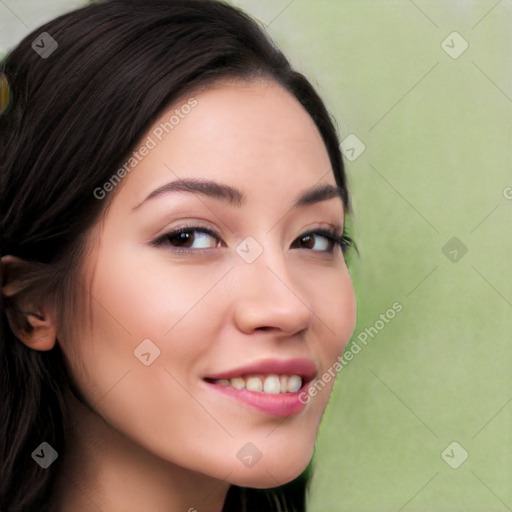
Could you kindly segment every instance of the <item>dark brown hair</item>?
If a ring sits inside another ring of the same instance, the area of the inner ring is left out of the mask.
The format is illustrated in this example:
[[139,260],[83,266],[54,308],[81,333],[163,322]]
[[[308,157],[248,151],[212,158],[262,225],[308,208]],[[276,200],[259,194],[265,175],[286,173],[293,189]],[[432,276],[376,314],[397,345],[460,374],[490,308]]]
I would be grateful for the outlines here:
[[[12,106],[0,116],[1,252],[33,262],[33,271],[16,297],[3,298],[0,349],[0,386],[2,413],[0,455],[3,463],[0,484],[0,509],[51,511],[51,497],[59,466],[57,462],[44,471],[31,459],[31,453],[44,439],[61,455],[66,450],[69,429],[65,393],[68,389],[84,401],[74,384],[58,343],[51,351],[34,351],[18,340],[7,322],[6,312],[22,294],[39,293],[54,297],[60,312],[66,310],[84,249],[84,234],[97,222],[114,194],[100,202],[92,192],[103,185],[129,156],[133,148],[168,105],[188,92],[226,77],[249,79],[263,75],[278,82],[294,95],[312,117],[324,141],[338,186],[344,191],[345,212],[351,209],[337,133],[325,106],[305,76],[294,70],[258,24],[238,9],[216,0],[105,0],[61,16],[32,32],[5,57],[0,66],[11,86]],[[267,490],[243,489],[232,485],[223,510],[227,511],[304,511],[311,464],[302,475],[285,486]],[[30,46],[37,36],[46,31],[59,45],[49,57],[43,58]]]

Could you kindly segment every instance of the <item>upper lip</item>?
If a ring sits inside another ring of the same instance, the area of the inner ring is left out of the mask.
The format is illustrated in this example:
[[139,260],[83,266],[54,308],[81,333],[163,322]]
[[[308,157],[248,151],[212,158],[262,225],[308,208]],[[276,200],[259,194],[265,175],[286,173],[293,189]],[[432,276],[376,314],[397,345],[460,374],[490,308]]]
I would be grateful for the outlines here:
[[219,373],[205,376],[205,379],[214,380],[225,379],[229,380],[244,375],[264,374],[293,375],[299,375],[305,382],[309,382],[314,379],[317,373],[317,367],[313,361],[303,358],[295,358],[293,359],[268,359],[262,360],[243,366],[232,369]]

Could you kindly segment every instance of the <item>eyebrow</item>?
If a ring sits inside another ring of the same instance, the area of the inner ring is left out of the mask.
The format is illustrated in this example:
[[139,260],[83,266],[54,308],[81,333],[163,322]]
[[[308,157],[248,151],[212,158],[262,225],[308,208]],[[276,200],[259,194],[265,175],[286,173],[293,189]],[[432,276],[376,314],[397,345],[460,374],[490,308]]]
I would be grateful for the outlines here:
[[[137,209],[148,201],[156,197],[172,192],[188,192],[202,195],[223,201],[234,207],[241,208],[246,204],[247,198],[243,192],[229,185],[210,180],[191,178],[183,178],[168,183],[154,190],[141,202],[132,208],[132,211]],[[341,187],[328,184],[324,184],[312,188],[302,192],[296,200],[291,209],[295,209],[335,198],[339,198],[342,202],[345,195],[344,191]]]

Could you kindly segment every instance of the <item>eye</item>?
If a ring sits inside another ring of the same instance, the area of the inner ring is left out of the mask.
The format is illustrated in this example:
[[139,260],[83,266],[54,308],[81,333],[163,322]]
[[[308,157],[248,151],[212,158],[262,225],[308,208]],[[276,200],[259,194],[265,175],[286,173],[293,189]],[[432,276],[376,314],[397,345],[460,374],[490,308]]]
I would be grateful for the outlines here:
[[333,252],[335,246],[338,245],[344,254],[350,248],[352,241],[346,234],[338,235],[334,229],[327,230],[320,229],[305,233],[299,237],[296,241],[299,245],[304,244],[308,249],[316,251],[331,253]]
[[[157,239],[153,244],[158,246],[163,245],[171,246],[173,251],[178,253],[213,248],[216,246],[215,242],[222,242],[219,234],[208,228],[197,226],[183,226],[173,231],[165,234]],[[213,244],[211,239],[214,239]]]

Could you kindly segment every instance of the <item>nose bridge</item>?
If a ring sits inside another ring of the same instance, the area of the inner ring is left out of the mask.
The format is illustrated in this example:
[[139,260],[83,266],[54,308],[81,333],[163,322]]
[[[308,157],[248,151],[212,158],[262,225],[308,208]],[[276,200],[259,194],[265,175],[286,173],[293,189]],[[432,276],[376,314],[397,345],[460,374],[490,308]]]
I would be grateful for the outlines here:
[[253,328],[266,326],[277,327],[287,331],[302,330],[312,322],[313,316],[312,310],[306,291],[298,285],[297,276],[292,274],[286,260],[286,254],[276,238],[266,234],[258,235],[260,241],[251,236],[247,237],[237,246],[236,251],[240,259],[237,263],[240,279],[240,290],[238,296],[237,307],[240,321]]
[[273,291],[278,295],[287,289],[289,294],[291,292],[290,288],[295,288],[286,260],[286,255],[276,236],[263,232],[258,234],[258,241],[252,236],[248,236],[237,246],[236,251],[242,261],[238,262],[245,279],[250,280],[254,280],[256,284],[264,285]]

